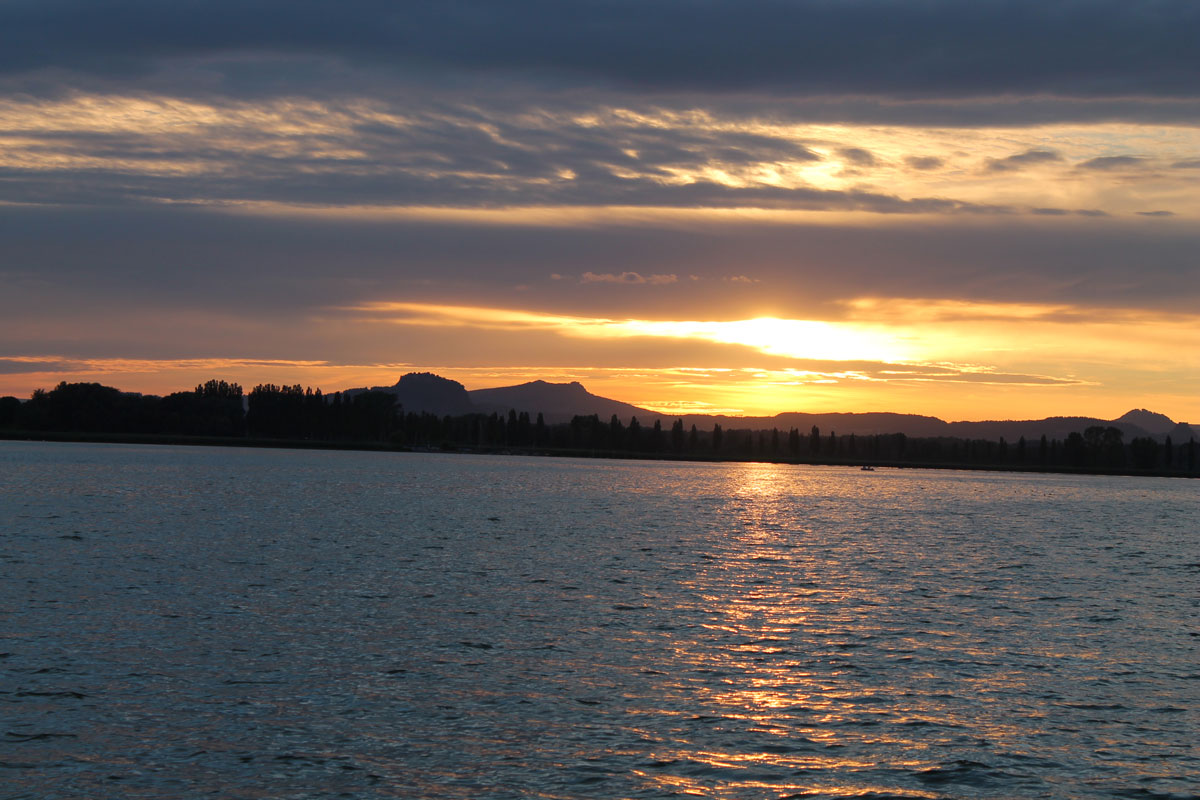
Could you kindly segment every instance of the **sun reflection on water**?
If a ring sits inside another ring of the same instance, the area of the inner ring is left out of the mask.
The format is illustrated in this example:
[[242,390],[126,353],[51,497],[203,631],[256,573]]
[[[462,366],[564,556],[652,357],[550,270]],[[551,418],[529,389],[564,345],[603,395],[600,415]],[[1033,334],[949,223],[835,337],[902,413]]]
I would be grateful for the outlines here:
[[[902,797],[942,796],[878,781],[879,771],[907,774],[931,769],[930,784],[942,780],[937,753],[948,749],[1006,746],[1021,750],[1027,731],[987,702],[1030,691],[1027,674],[999,668],[994,649],[980,630],[969,636],[935,607],[947,593],[940,584],[954,567],[940,562],[937,548],[908,549],[901,563],[886,541],[861,541],[845,530],[833,536],[811,522],[845,490],[834,484],[810,485],[811,475],[787,467],[750,464],[727,470],[729,486],[719,512],[727,524],[712,553],[682,586],[703,611],[703,620],[671,646],[669,670],[697,714],[681,714],[680,733],[702,723],[708,735],[694,740],[685,735],[654,752],[660,768],[637,773],[658,789],[714,797],[737,797],[750,788],[835,795],[874,792]],[[714,749],[699,744],[717,734],[734,738],[742,748]],[[788,779],[806,773],[822,777],[812,780]],[[828,785],[830,775],[839,775],[839,788]],[[892,754],[881,762],[879,750]]]

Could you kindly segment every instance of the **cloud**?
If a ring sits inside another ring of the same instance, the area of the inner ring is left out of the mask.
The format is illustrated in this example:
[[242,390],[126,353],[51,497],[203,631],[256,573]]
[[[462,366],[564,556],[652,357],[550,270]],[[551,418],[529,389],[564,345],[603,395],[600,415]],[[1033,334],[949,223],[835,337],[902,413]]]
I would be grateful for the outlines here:
[[1189,160],[1185,160],[1176,162],[1170,165],[1173,169],[1200,169],[1200,159],[1193,159]]
[[[907,198],[871,192],[816,188],[806,184],[802,170],[823,159],[786,127],[755,125],[753,121],[715,119],[703,111],[646,113],[623,109],[593,109],[585,113],[542,110],[516,113],[463,105],[408,109],[386,104],[347,102],[326,105],[291,101],[249,105],[173,101],[168,98],[78,98],[57,103],[0,102],[9,130],[0,133],[0,169],[12,202],[93,204],[286,202],[299,205],[488,206],[537,205],[791,206],[908,212],[994,210],[941,198]],[[861,162],[866,150],[849,148]]]
[[857,166],[875,166],[878,162],[876,156],[868,150],[856,147],[841,148],[838,152],[846,161]]
[[1078,169],[1103,171],[1121,169],[1140,166],[1148,160],[1143,157],[1124,155],[1118,156],[1097,157],[1077,164]]
[[[702,108],[632,106],[575,108],[535,103],[508,108],[446,100],[430,105],[351,99],[321,102],[292,99],[257,103],[185,101],[164,96],[121,97],[78,96],[53,102],[0,98],[0,170],[8,202],[88,206],[194,204],[226,206],[275,204],[329,209],[406,207],[445,208],[580,207],[747,208],[899,214],[1012,214],[1045,207],[1045,187],[1031,166],[1068,159],[1058,152],[1036,147],[992,156],[983,174],[1004,182],[1004,195],[988,193],[977,177],[962,169],[927,169],[961,159],[964,149],[997,150],[991,132],[958,133],[936,130],[799,124]],[[1149,205],[1174,203],[1185,176],[1167,174],[1154,195],[1120,196],[1133,190],[1102,187],[1104,170],[1092,170],[1097,177],[1079,185],[1072,202],[1086,208],[1103,202],[1121,214]],[[1075,163],[1118,136],[1141,135],[1127,126],[1051,131],[1074,150]],[[909,170],[875,153],[904,152],[915,146],[927,154],[908,159]],[[872,165],[869,185],[843,160]],[[1037,142],[1052,132],[1042,129],[1023,137]]]
[[905,163],[912,168],[916,170],[926,171],[938,169],[944,165],[944,159],[933,156],[910,156],[905,159]]
[[[112,320],[138,321],[151,308],[176,321],[187,308],[221,310],[230,317],[189,328],[189,354],[209,340],[242,338],[234,322],[270,321],[288,341],[298,338],[288,325],[328,303],[347,303],[376,295],[496,302],[500,296],[515,301],[513,286],[529,286],[522,294],[548,306],[611,314],[612,293],[578,291],[582,273],[680,276],[668,293],[676,307],[707,313],[811,312],[833,300],[872,291],[909,295],[1172,308],[1193,307],[1200,299],[1194,254],[1200,251],[1200,230],[1186,219],[1156,220],[1139,217],[977,215],[893,217],[869,224],[843,224],[830,219],[695,210],[661,216],[636,209],[614,214],[571,211],[562,218],[497,214],[497,221],[470,216],[245,215],[178,205],[119,208],[8,207],[0,218],[0,340],[13,345],[39,335],[58,341],[89,319],[105,337],[121,329]],[[620,292],[622,311],[653,316],[663,299],[662,292]],[[167,347],[174,335],[150,332],[142,347]],[[761,281],[754,284],[722,282],[737,269]],[[570,280],[545,280],[554,271]]]
[[1140,216],[1149,217],[1170,217],[1175,216],[1174,212],[1167,210],[1155,210],[1153,211],[1144,211],[1134,212]]
[[1198,96],[1194,74],[1178,56],[1191,51],[1200,21],[1200,9],[1187,0],[1134,4],[1112,0],[1068,5],[1021,0],[1004,3],[963,3],[958,0],[822,2],[639,0],[513,0],[500,6],[483,0],[398,6],[376,0],[348,0],[335,6],[277,0],[157,3],[149,0],[97,3],[92,0],[45,0],[37,3],[6,3],[0,13],[0,28],[8,33],[0,71],[26,77],[31,86],[69,86],[80,76],[138,88],[165,83],[199,92],[215,88],[227,94],[285,96],[339,84],[380,86],[409,78],[451,86],[464,80],[521,81],[551,89],[612,87],[634,92],[766,93],[811,96],[844,94],[914,98],[1031,95],[1173,98]]
[[57,356],[9,356],[0,356],[0,374],[33,373],[83,373],[91,375],[113,375],[167,371],[187,371],[208,370],[216,372],[232,370],[286,368],[316,368],[333,366],[327,361],[272,359],[225,358],[179,359],[109,358],[72,358]]
[[987,169],[992,172],[1003,172],[1020,170],[1033,165],[1062,161],[1062,156],[1055,151],[1043,149],[1034,149],[1002,158],[989,160]]
[[598,274],[589,271],[584,273],[580,279],[580,283],[605,283],[661,285],[675,283],[679,280],[675,274],[654,274],[643,276],[636,272],[627,271],[619,274],[607,273]]
[[52,372],[71,370],[78,370],[83,366],[82,362],[51,357],[0,357],[0,374],[14,374]]

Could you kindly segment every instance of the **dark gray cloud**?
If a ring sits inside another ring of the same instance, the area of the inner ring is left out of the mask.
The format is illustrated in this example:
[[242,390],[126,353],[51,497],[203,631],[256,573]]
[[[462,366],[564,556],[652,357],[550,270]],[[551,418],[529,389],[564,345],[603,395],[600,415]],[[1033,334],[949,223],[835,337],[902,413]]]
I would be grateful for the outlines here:
[[910,156],[905,159],[905,163],[913,169],[924,171],[934,170],[940,168],[944,163],[944,159],[933,156]]
[[1115,170],[1141,166],[1146,163],[1147,159],[1136,156],[1121,155],[1123,156],[1110,156],[1093,158],[1078,164],[1077,168],[1088,170]]
[[1171,167],[1175,169],[1200,169],[1200,159],[1179,161],[1172,164]]
[[1049,95],[1082,98],[1198,98],[1200,6],[1188,0],[1071,3],[874,0],[737,0],[605,0],[420,3],[349,0],[336,4],[307,0],[271,1],[43,0],[4,3],[0,10],[0,72],[28,77],[31,87],[71,86],[79,75],[131,86],[165,80],[192,91],[210,90],[233,95],[306,93],[350,85],[347,75],[359,75],[359,87],[416,77],[451,87],[498,75],[547,88],[598,87],[633,92],[769,93],[801,96],[860,95],[918,99],[1018,95]]
[[16,360],[9,358],[0,358],[0,374],[18,374],[51,371],[63,371],[75,369],[81,366],[79,362],[60,359]]
[[878,162],[876,158],[869,150],[861,148],[851,147],[849,148],[843,148],[838,151],[841,156],[849,162],[857,166],[875,166]]
[[823,211],[862,211],[881,214],[963,214],[990,215],[1022,213],[1023,209],[1009,205],[978,203],[944,197],[907,197],[881,192],[851,189],[784,188],[767,185],[736,187],[704,180],[675,185],[665,184],[654,177],[625,177],[597,168],[573,179],[538,183],[504,180],[509,176],[424,176],[400,170],[314,176],[296,168],[274,175],[240,176],[234,181],[220,176],[188,178],[119,174],[98,170],[79,170],[66,175],[0,168],[8,199],[19,203],[91,206],[122,206],[203,199],[206,204],[249,201],[330,206],[416,206],[486,208],[513,206],[617,206],[671,208],[747,208]]
[[1033,165],[1062,161],[1062,156],[1055,151],[1043,149],[1034,149],[1002,158],[989,160],[987,170],[995,172],[1017,171]]
[[[321,308],[373,300],[399,300],[524,307],[585,314],[661,317],[667,296],[674,318],[735,318],[773,308],[780,314],[831,313],[828,302],[856,296],[956,298],[995,302],[1035,302],[1190,310],[1200,301],[1200,285],[1194,279],[1200,231],[1175,221],[1095,220],[1074,216],[1052,222],[1003,216],[879,226],[775,225],[704,220],[685,225],[670,223],[500,226],[398,219],[355,221],[347,219],[248,217],[176,206],[171,208],[87,209],[11,209],[0,218],[0,283],[12,291],[0,294],[0,317],[20,321],[37,337],[38,320],[104,314],[116,327],[124,309],[206,309],[258,320],[302,317]],[[552,280],[550,274],[587,274],[677,275],[678,282],[660,285]],[[741,273],[758,282],[728,282],[724,278]]]

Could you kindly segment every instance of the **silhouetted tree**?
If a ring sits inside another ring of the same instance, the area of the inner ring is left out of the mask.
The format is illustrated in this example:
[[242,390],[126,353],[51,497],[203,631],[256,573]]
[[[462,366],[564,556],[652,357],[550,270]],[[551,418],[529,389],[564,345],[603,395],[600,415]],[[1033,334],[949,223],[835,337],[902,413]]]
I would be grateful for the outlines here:
[[613,413],[609,425],[609,447],[612,449],[619,449],[623,447],[625,436],[625,429],[618,416]]
[[22,404],[17,397],[9,396],[0,397],[0,429],[12,429],[17,427]]
[[215,380],[210,380],[189,392],[178,392],[166,396],[159,402],[159,431],[190,435],[219,436],[242,436],[245,432],[245,414],[242,389],[238,384]]
[[512,445],[517,443],[519,434],[519,423],[517,413],[515,409],[509,409],[505,423],[503,443],[506,445]]
[[670,435],[671,447],[674,452],[681,453],[684,449],[685,441],[684,425],[682,419],[677,419],[672,425]]
[[1159,445],[1150,437],[1137,437],[1130,441],[1131,456],[1135,467],[1145,470],[1151,470],[1157,466]]
[[640,452],[641,448],[641,427],[635,415],[631,419],[627,432],[627,449],[632,452]]
[[[396,429],[396,395],[385,391],[367,391],[356,395],[351,399],[350,408],[354,438],[369,441],[389,441]],[[415,442],[427,446],[438,441],[440,432],[437,417],[433,415],[423,415],[415,420],[415,435],[421,441]]]
[[1078,432],[1072,432],[1068,436],[1064,443],[1064,455],[1070,465],[1077,467],[1082,467],[1086,463],[1087,457],[1087,444],[1082,434]]
[[154,412],[138,395],[126,394],[115,388],[95,383],[72,383],[60,382],[53,390],[46,392],[39,390],[22,406],[23,427],[37,429],[70,432],[140,432],[153,427],[153,419],[147,415]]
[[1085,463],[1093,466],[1116,467],[1121,466],[1124,460],[1124,449],[1122,443],[1123,434],[1118,428],[1110,426],[1091,426],[1084,430],[1083,436],[1085,447]]

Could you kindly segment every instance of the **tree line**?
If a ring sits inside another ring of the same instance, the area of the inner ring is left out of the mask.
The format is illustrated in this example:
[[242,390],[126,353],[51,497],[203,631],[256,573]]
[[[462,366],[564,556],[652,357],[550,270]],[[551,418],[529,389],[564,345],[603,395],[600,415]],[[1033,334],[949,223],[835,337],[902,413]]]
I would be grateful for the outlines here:
[[773,461],[793,463],[864,464],[1196,474],[1199,447],[1193,438],[1184,443],[1136,437],[1126,443],[1122,430],[1111,426],[1091,426],[1064,439],[972,440],[953,437],[909,437],[904,434],[842,435],[815,427],[803,432],[795,428],[762,430],[687,427],[678,418],[666,429],[658,418],[649,426],[635,418],[602,420],[598,415],[577,415],[568,423],[547,424],[541,413],[517,412],[447,416],[405,411],[394,394],[382,391],[325,394],[319,389],[261,384],[246,394],[240,385],[212,379],[190,390],[161,397],[132,394],[96,383],[61,383],[51,391],[38,390],[25,403],[13,397],[0,397],[0,430],[15,434],[47,433],[186,437],[438,450],[537,452],[598,456]]

